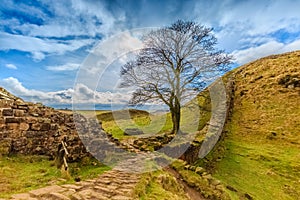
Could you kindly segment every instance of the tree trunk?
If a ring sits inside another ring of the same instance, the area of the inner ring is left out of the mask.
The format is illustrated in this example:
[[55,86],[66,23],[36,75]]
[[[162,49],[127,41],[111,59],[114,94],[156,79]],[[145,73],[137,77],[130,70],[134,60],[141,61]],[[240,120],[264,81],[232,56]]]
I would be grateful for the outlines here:
[[173,126],[172,132],[173,134],[177,134],[179,132],[180,128],[180,121],[181,115],[180,111],[181,107],[179,102],[177,100],[175,103],[175,107],[174,105],[173,109],[171,109],[172,120]]

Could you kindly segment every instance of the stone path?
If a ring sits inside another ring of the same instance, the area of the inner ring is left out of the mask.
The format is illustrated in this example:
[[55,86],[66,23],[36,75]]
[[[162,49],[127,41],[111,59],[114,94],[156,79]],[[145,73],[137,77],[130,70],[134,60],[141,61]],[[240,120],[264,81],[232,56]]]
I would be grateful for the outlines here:
[[134,199],[133,195],[133,191],[139,179],[139,174],[127,173],[115,170],[111,170],[101,175],[97,178],[92,180],[88,180],[80,182],[73,184],[67,184],[59,186],[57,185],[50,186],[25,193],[13,195],[11,198],[13,200],[125,200]]

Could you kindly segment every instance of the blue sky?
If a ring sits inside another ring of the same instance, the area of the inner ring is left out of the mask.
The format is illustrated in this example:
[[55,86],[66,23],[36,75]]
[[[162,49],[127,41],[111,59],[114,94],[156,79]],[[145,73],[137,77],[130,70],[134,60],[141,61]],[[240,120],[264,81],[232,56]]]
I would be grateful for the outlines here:
[[[79,88],[74,88],[77,72],[89,53],[95,46],[114,35],[133,28],[157,27],[168,25],[179,19],[194,21],[214,28],[214,33],[218,39],[218,47],[225,50],[236,58],[236,64],[240,65],[267,55],[291,51],[300,49],[300,1],[291,0],[257,1],[242,1],[236,0],[212,1],[190,0],[184,1],[164,0],[133,0],[129,1],[121,0],[112,0],[102,1],[94,0],[32,1],[2,0],[0,7],[0,85],[16,95],[22,97],[26,100],[43,102],[48,105],[64,103],[71,103],[71,97],[77,89],[81,94],[83,99],[90,99],[95,90],[87,85],[81,84]],[[109,103],[111,97],[121,102],[123,97],[109,89],[109,79],[118,76],[118,70],[113,67],[107,74],[106,81],[102,84],[103,90],[96,92],[98,102]]]

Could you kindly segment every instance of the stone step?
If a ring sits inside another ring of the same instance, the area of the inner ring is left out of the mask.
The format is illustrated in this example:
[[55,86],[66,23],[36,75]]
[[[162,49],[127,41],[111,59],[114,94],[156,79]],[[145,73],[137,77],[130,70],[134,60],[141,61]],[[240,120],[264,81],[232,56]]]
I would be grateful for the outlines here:
[[44,196],[40,199],[45,200],[71,200],[70,198],[60,193],[52,192],[51,193],[43,195]]
[[10,199],[13,200],[39,200],[36,198],[31,197],[29,193],[20,193],[22,194],[18,194],[12,195]]
[[46,194],[53,192],[63,192],[65,189],[57,185],[52,185],[54,186],[50,186],[34,190],[30,191],[29,194],[33,197],[41,197]]

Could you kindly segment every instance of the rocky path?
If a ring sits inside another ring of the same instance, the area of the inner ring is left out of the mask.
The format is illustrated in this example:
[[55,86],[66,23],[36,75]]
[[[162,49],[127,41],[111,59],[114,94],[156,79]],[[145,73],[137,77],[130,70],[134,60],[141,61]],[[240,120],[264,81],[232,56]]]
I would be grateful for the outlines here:
[[88,180],[80,182],[73,184],[67,184],[59,186],[57,185],[50,186],[25,193],[13,195],[11,198],[13,200],[125,200],[134,199],[133,194],[133,190],[139,179],[139,174],[127,173],[115,170],[110,171],[101,175],[97,178],[92,180]]
[[184,191],[187,193],[188,197],[192,200],[205,200],[205,199],[201,193],[194,188],[190,187],[187,183],[182,180],[178,172],[173,169],[169,167],[166,167],[165,170],[166,171],[173,175],[175,177],[179,184],[180,184],[184,187]]

